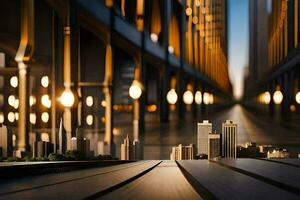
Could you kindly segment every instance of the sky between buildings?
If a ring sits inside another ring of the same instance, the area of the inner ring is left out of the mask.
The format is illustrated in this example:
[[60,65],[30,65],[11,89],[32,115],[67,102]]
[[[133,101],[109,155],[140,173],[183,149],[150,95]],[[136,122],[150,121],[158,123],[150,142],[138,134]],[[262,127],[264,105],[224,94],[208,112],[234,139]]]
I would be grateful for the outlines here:
[[233,85],[233,91],[236,98],[241,97],[243,90],[243,82],[245,67],[247,67],[248,63],[249,30],[249,4],[248,0],[229,0],[228,24],[229,28],[228,33],[228,45],[230,78]]

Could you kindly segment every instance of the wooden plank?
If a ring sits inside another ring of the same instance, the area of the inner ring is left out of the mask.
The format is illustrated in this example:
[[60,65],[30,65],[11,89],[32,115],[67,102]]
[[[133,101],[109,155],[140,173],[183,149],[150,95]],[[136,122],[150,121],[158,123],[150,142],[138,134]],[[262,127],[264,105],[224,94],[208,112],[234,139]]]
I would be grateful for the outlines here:
[[[114,186],[133,177],[158,164],[160,161],[145,161],[138,164],[128,164],[127,169],[123,164],[121,168],[116,167],[113,169],[108,168],[104,169],[100,169],[95,171],[90,170],[84,171],[82,170],[70,173],[57,174],[52,177],[35,177],[29,178],[20,183],[19,186],[16,181],[14,184],[7,184],[5,188],[10,188],[11,193],[8,193],[0,195],[0,199],[69,199],[81,199],[85,198]],[[12,191],[14,186],[18,185],[18,186],[19,192]],[[39,185],[44,184],[49,180],[49,185]],[[27,188],[22,191],[22,187]],[[1,190],[6,190],[1,187]]]
[[199,160],[195,161],[178,161],[178,164],[185,170],[188,175],[198,182],[199,187],[203,188],[210,192],[215,198],[220,199],[279,199],[277,198],[286,199],[299,199],[299,196],[288,192],[269,184],[260,181],[248,176],[231,170],[214,163],[210,162],[206,160]]
[[300,195],[300,171],[298,167],[290,166],[285,164],[270,162],[264,160],[252,159],[244,158],[246,159],[222,159],[216,162],[232,169],[248,175],[277,186]]

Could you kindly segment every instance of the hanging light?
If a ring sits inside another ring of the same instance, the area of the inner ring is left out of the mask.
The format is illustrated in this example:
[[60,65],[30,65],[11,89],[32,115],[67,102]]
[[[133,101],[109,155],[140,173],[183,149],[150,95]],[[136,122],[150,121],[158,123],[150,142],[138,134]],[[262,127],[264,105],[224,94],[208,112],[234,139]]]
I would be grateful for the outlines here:
[[29,116],[30,120],[30,123],[34,125],[36,124],[36,114],[34,113],[30,113],[30,118]]
[[183,100],[185,104],[189,105],[193,103],[193,98],[194,100],[193,93],[189,90],[188,90],[184,92],[183,96]]
[[49,77],[47,76],[43,76],[41,79],[41,85],[45,88],[47,88],[49,85]]
[[176,104],[177,100],[178,100],[178,96],[175,90],[176,89],[171,89],[167,94],[167,99],[168,103],[172,105]]
[[142,94],[142,87],[141,83],[137,82],[139,81],[134,80],[132,84],[129,89],[129,94],[131,98],[135,99],[139,99]]
[[186,10],[186,15],[189,16],[192,14],[192,8],[191,7],[187,7]]
[[174,52],[174,47],[173,46],[169,46],[168,48],[168,52],[171,54],[175,53]]
[[106,107],[106,101],[104,100],[101,101],[101,106],[104,107]]
[[47,123],[49,120],[49,113],[47,112],[43,112],[41,116],[41,120],[45,123]]
[[209,97],[209,104],[213,104],[214,102],[214,98],[213,94],[210,94]]
[[204,92],[203,97],[203,102],[206,106],[207,105],[210,103],[210,94],[206,92]]
[[41,140],[45,142],[49,142],[50,140],[49,134],[47,133],[41,133]]
[[46,94],[42,96],[41,99],[42,105],[46,107],[46,108],[50,108],[51,106],[51,101],[49,97],[50,96]]
[[87,115],[86,120],[86,124],[90,126],[93,124],[93,116],[91,115]]
[[150,36],[151,40],[156,43],[158,40],[158,35],[154,33],[151,33]]
[[202,103],[202,93],[199,91],[198,90],[195,94],[195,103],[199,105]]
[[298,104],[300,104],[300,91],[296,94],[295,99]]
[[87,98],[86,96],[86,105],[89,107],[93,106],[93,97],[92,96],[88,96]]
[[19,118],[19,113],[17,112],[15,112],[15,118],[17,122]]
[[13,123],[15,120],[15,114],[13,112],[9,112],[7,117],[9,122]]
[[278,90],[274,92],[273,96],[273,100],[275,104],[281,104],[281,103],[283,99],[283,95],[281,91],[279,90]]
[[72,107],[75,101],[75,99],[74,95],[70,89],[66,88],[62,94],[61,95],[60,100],[61,104],[65,107]]
[[2,124],[4,121],[4,115],[1,111],[0,116],[0,123]]
[[34,96],[30,96],[29,102],[30,106],[32,106],[36,104],[36,98]]
[[18,109],[19,105],[19,100],[17,99],[15,99],[13,107],[16,109]]
[[14,88],[18,87],[18,80],[17,76],[12,76],[14,77],[11,77],[10,81],[10,85]]
[[266,91],[265,93],[264,91],[263,98],[263,103],[268,104],[269,104],[271,100],[271,96],[270,92]]
[[8,104],[13,107],[14,107],[16,98],[15,97],[14,95],[10,95],[8,98]]

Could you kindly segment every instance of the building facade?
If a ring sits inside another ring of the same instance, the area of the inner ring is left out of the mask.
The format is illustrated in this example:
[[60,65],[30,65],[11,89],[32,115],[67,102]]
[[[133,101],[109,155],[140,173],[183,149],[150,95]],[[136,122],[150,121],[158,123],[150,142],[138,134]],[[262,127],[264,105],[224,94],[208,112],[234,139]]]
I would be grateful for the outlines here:
[[237,124],[230,120],[228,120],[224,123],[222,123],[222,157],[229,158],[236,158],[237,156]]
[[244,104],[261,115],[269,117],[278,122],[283,121],[291,127],[297,127],[297,120],[300,114],[300,77],[299,62],[297,58],[299,45],[299,0],[283,0],[279,1],[261,0],[248,1],[250,6],[249,19],[250,24],[249,29],[249,71],[245,81]]
[[214,133],[210,133],[208,136],[208,159],[212,159],[217,158],[221,156],[220,151],[221,153],[221,139],[220,134]]
[[181,144],[177,145],[179,146],[173,147],[172,146],[172,151],[170,155],[170,160],[193,160],[195,156],[194,151],[194,147],[191,143],[189,146],[184,146]]
[[[75,131],[78,126],[82,126],[87,134],[99,134],[103,150],[96,150],[105,154],[120,154],[120,139],[116,140],[113,134],[115,126],[114,122],[121,122],[134,127],[133,140],[139,141],[140,133],[145,131],[145,114],[154,113],[159,122],[169,122],[171,113],[181,120],[187,116],[187,106],[183,101],[183,93],[189,89],[193,95],[197,92],[213,96],[214,101],[193,103],[192,108],[195,117],[213,110],[215,106],[230,101],[232,97],[232,89],[228,74],[227,53],[227,1],[223,0],[178,1],[174,0],[139,0],[127,1],[101,0],[97,1],[91,0],[43,0],[39,1],[29,0],[5,0],[0,3],[0,75],[0,122],[11,128],[16,138],[15,150],[29,152],[31,148],[29,142],[29,133],[35,133],[37,142],[41,140],[42,133],[47,133],[56,150],[59,146],[57,132],[61,118],[66,132],[67,141],[76,135]],[[137,82],[143,92],[137,100],[128,95],[129,88]],[[171,88],[175,90],[178,100],[171,106],[166,97]],[[66,148],[70,150],[72,146],[69,142]]]
[[211,132],[212,134],[212,124],[207,120],[203,120],[203,122],[197,124],[198,129],[197,132],[197,154],[200,155],[208,155],[208,137]]

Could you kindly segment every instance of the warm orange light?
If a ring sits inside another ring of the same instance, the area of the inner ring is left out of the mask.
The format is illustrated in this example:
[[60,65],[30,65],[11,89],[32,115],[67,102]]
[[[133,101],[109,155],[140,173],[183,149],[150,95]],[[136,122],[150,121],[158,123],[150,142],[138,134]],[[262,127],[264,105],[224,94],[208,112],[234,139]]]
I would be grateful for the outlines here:
[[189,16],[192,14],[192,9],[193,8],[189,7],[187,8],[186,9],[186,15]]

